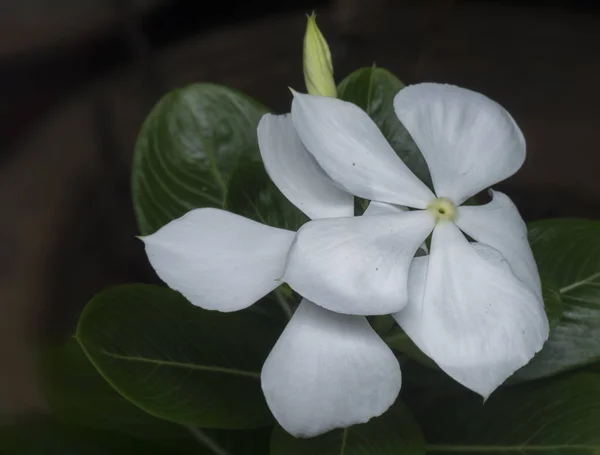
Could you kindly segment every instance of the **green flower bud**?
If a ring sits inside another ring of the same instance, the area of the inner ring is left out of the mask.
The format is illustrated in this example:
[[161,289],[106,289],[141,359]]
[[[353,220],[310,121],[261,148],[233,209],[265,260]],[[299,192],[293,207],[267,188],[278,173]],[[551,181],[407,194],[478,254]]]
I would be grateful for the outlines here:
[[303,64],[305,83],[309,94],[333,97],[337,96],[336,86],[333,77],[333,69],[330,51],[327,43],[316,23],[316,16],[313,12],[308,18],[306,31],[304,39]]

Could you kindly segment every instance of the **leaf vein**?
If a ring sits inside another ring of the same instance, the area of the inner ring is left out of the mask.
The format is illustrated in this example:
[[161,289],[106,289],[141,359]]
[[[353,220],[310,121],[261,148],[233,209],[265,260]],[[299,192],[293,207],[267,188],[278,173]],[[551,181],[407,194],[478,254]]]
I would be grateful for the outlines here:
[[596,279],[600,278],[600,272],[598,272],[582,280],[576,282],[564,287],[559,290],[559,293],[563,294],[577,288],[586,284],[592,283]]
[[95,350],[102,354],[115,359],[136,362],[153,364],[178,368],[183,368],[216,373],[228,374],[259,379],[260,373],[215,366],[201,365],[176,361],[159,359],[155,359],[138,356],[131,356],[112,353],[103,349],[94,348]]

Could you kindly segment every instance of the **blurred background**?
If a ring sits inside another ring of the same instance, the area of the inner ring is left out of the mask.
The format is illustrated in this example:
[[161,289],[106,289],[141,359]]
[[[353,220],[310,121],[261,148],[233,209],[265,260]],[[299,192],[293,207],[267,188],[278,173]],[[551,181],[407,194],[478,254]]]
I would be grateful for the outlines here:
[[146,114],[166,91],[192,82],[207,81],[233,86],[280,112],[289,111],[289,86],[303,90],[301,54],[306,13],[316,10],[320,25],[331,46],[338,80],[355,68],[376,64],[393,72],[407,84],[424,81],[447,82],[483,92],[509,109],[523,130],[528,142],[528,159],[521,171],[502,186],[516,201],[527,221],[546,217],[567,216],[599,218],[600,198],[600,84],[600,7],[585,1],[335,0],[229,0],[215,3],[198,0],[0,0],[0,327],[0,418],[45,409],[39,382],[36,346],[70,336],[82,306],[97,292],[110,284],[156,280],[146,263],[140,243],[133,237],[137,232],[130,202],[129,168],[136,135]]

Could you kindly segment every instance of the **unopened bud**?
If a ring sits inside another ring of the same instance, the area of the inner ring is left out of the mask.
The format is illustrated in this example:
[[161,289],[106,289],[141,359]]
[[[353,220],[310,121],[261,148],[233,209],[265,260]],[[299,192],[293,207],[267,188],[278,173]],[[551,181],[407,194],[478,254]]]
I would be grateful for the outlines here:
[[313,13],[308,19],[304,42],[303,58],[305,83],[309,94],[336,97],[337,93],[335,83],[333,77],[333,68],[330,50],[326,41],[316,23],[316,15]]

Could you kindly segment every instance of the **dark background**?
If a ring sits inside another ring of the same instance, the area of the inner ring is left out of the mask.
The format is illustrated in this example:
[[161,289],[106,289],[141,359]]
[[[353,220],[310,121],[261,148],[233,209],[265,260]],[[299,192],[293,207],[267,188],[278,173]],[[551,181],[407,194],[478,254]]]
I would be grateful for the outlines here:
[[191,82],[208,81],[236,87],[282,113],[289,109],[289,86],[303,90],[301,48],[306,13],[317,10],[319,23],[332,48],[338,80],[355,68],[375,63],[392,71],[406,83],[425,81],[452,83],[483,92],[507,107],[522,128],[528,141],[528,158],[522,170],[502,187],[514,198],[527,220],[560,216],[599,217],[600,199],[600,88],[600,9],[594,2],[349,0],[321,1],[85,0],[0,0],[0,358],[0,417],[44,409],[36,363],[37,346],[69,336],[81,306],[97,291],[113,283],[155,280],[133,235],[137,233],[130,203],[129,166],[137,130],[154,103],[168,90]]

